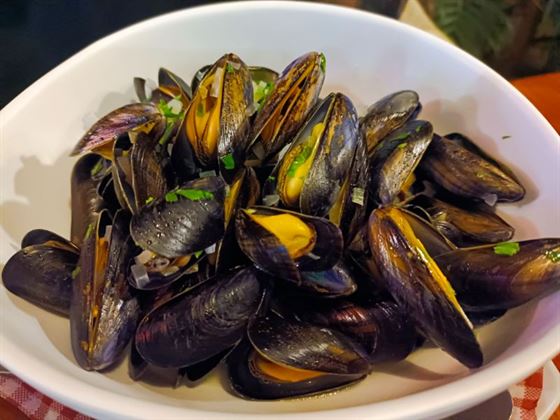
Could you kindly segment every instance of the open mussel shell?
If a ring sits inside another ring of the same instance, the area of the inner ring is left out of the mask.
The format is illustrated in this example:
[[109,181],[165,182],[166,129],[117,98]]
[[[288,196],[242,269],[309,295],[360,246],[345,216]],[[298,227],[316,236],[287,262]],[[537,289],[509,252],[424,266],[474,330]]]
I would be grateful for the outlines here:
[[224,235],[224,208],[225,184],[221,178],[213,176],[192,180],[168,192],[162,199],[156,200],[141,209],[139,213],[133,216],[131,222],[131,234],[136,244],[143,249],[168,258],[182,257],[204,249],[219,240]]
[[230,53],[221,57],[204,76],[197,88],[192,101],[186,113],[184,127],[187,137],[198,160],[203,167],[219,167],[222,175],[228,179],[232,178],[236,171],[243,164],[248,141],[250,108],[252,106],[253,96],[251,78],[247,67],[239,57]]
[[250,66],[249,69],[251,76],[253,88],[253,100],[254,110],[258,111],[266,101],[272,92],[277,80],[279,76],[277,72],[266,67],[254,66]]
[[276,192],[282,202],[286,207],[302,211],[303,213],[321,217],[326,216],[336,200],[347,176],[354,156],[357,143],[358,124],[356,111],[349,98],[340,93],[332,93],[319,104],[303,126],[269,178],[274,180],[276,184]]
[[368,373],[369,365],[362,348],[346,336],[328,328],[316,326],[308,323],[284,319],[270,312],[267,316],[257,318],[248,328],[248,341],[241,344],[228,358],[228,373],[234,392],[248,398],[261,399],[276,399],[311,394],[335,388],[362,379]]
[[357,289],[357,285],[348,269],[341,261],[331,269],[323,271],[304,271],[300,272],[301,280],[299,287],[311,293],[325,297],[333,297],[348,296],[354,293]]
[[377,145],[373,152],[370,163],[370,171],[371,175],[370,184],[371,197],[375,202],[385,205],[389,205],[396,201],[400,193],[405,191],[407,185],[410,181],[414,171],[425,153],[432,139],[433,128],[430,122],[419,120],[413,120],[391,133]]
[[400,213],[406,220],[412,229],[415,235],[425,248],[430,256],[434,258],[440,255],[456,250],[457,248],[450,240],[427,221],[416,214],[404,208],[400,208]]
[[466,246],[481,243],[495,243],[507,241],[513,237],[515,229],[497,215],[492,207],[483,202],[466,204],[464,208],[456,206],[441,200],[424,195],[420,195],[410,202],[413,210],[415,206],[420,208],[418,215],[428,215],[430,221],[436,229],[454,243],[460,246]]
[[74,355],[79,365],[86,370],[101,370],[111,366],[120,359],[123,351],[134,334],[140,310],[137,298],[132,294],[125,276],[127,264],[131,256],[134,245],[129,234],[129,215],[124,211],[118,211],[112,220],[106,209],[100,213],[96,223],[91,225],[85,235],[79,261],[79,273],[74,283],[70,311],[71,342]]
[[332,268],[338,261],[342,254],[343,241],[341,232],[335,225],[325,219],[315,217],[280,209],[259,206],[248,209],[239,210],[236,219],[236,238],[241,249],[257,267],[268,273],[297,284],[301,283],[300,271],[323,271]]
[[158,72],[158,86],[149,93],[146,92],[147,82],[144,78],[135,77],[133,81],[136,94],[141,102],[150,102],[157,104],[162,100],[167,102],[175,98],[179,98],[183,105],[187,106],[192,96],[191,87],[177,75],[169,70],[161,67]]
[[426,177],[446,190],[458,196],[491,202],[511,202],[521,200],[525,194],[525,190],[510,170],[486,154],[465,136],[452,134],[444,137],[435,136],[420,166],[421,170]]
[[458,302],[451,285],[415,234],[410,224],[399,209],[392,207],[373,210],[368,225],[369,240],[372,256],[381,274],[381,280],[394,299],[410,316],[421,333],[438,346],[465,365],[471,368],[480,367],[483,361],[483,356],[469,321]]
[[248,321],[257,311],[263,299],[265,290],[258,278],[255,268],[244,268],[232,273],[212,279],[187,292],[179,295],[159,306],[144,317],[137,329],[135,341],[139,353],[146,361],[162,367],[179,367],[190,366],[208,359],[234,345],[243,337]]
[[99,156],[94,154],[88,154],[80,158],[73,167],[71,178],[71,239],[74,244],[80,245],[89,224],[95,221],[100,211],[105,205],[103,198],[98,193],[98,187],[104,176],[111,173],[108,164],[110,162]]
[[288,65],[276,81],[273,89],[257,114],[252,129],[251,138],[253,139],[251,147],[252,152],[257,159],[265,162],[271,160],[294,136],[300,129],[310,111],[315,105],[325,77],[325,56],[316,52],[310,52],[298,58]]
[[447,275],[455,290],[462,306],[469,311],[479,311],[507,309],[520,305],[532,299],[560,288],[560,238],[554,238],[542,239],[522,241],[518,243],[505,243],[461,249],[436,257],[436,262]]
[[43,230],[35,230],[28,233],[22,242],[23,248],[12,256],[6,263],[2,271],[2,280],[5,287],[11,292],[37,306],[62,315],[68,315],[71,300],[73,279],[79,256],[79,250],[71,243],[65,239],[51,232]]
[[388,301],[365,304],[360,304],[348,301],[336,301],[330,305],[307,310],[302,313],[303,319],[309,322],[329,327],[339,331],[361,344],[366,352],[371,363],[393,362],[405,359],[415,347],[417,335],[414,324],[407,313],[395,303]]
[[164,118],[157,106],[151,103],[135,103],[126,105],[111,112],[103,117],[93,125],[79,141],[70,155],[75,155],[89,151],[92,151],[110,159],[112,154],[113,143],[118,137],[132,130],[148,130],[154,125],[162,122]]
[[408,121],[415,118],[419,113],[422,107],[417,92],[410,90],[405,90],[390,94],[384,97],[370,106],[367,111],[365,116],[361,118],[360,125],[360,129],[365,139],[367,147],[368,155],[371,156],[375,148],[380,141],[391,132],[401,127]]

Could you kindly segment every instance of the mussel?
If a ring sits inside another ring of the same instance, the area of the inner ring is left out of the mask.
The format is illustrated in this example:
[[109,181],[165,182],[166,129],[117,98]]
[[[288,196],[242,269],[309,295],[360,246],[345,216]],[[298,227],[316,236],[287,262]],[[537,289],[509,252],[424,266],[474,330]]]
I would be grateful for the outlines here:
[[466,246],[478,243],[496,243],[511,240],[515,229],[495,213],[494,208],[482,202],[463,203],[464,209],[436,198],[420,195],[410,203],[413,209],[418,207],[420,216],[428,214],[430,221],[436,229],[454,243],[460,246]]
[[416,236],[410,224],[399,209],[391,207],[374,210],[371,214],[368,225],[369,241],[373,258],[381,274],[381,280],[398,304],[409,314],[422,334],[465,365],[471,368],[479,367],[483,361],[483,356],[469,321],[462,309],[449,282]]
[[112,366],[121,356],[123,351],[134,334],[139,313],[139,304],[137,299],[131,292],[126,277],[126,269],[133,252],[133,244],[129,232],[129,215],[120,209],[112,219],[106,210],[102,210],[96,223],[90,225],[85,235],[78,265],[79,272],[74,282],[70,310],[70,325],[72,349],[78,364],[85,370],[101,370]]
[[205,74],[197,88],[192,101],[187,111],[185,119],[185,128],[187,137],[200,164],[204,167],[219,167],[220,171],[226,178],[231,179],[237,170],[244,163],[249,130],[249,119],[253,98],[251,78],[247,67],[239,57],[234,54],[226,54],[217,61]]
[[507,309],[515,307],[560,287],[560,237],[516,242],[506,242],[494,245],[487,245],[461,249],[443,254],[434,259],[446,274],[456,292],[461,305],[469,311],[481,311]]
[[365,139],[368,155],[372,156],[374,150],[378,143],[391,132],[401,127],[408,121],[415,118],[420,112],[422,107],[420,103],[418,94],[410,89],[389,94],[370,106],[360,121],[360,129]]
[[18,296],[38,306],[61,315],[68,315],[76,266],[79,258],[79,250],[75,245],[63,238],[49,231],[41,230],[33,230],[26,235],[22,241],[22,249],[13,255],[6,263],[2,271],[2,280],[6,289]]
[[267,161],[272,159],[293,137],[300,129],[310,111],[315,105],[324,80],[325,66],[325,55],[315,52],[310,52],[298,58],[288,65],[276,81],[273,89],[259,111],[253,124],[251,136],[253,140],[251,147],[252,152],[259,161]]
[[525,190],[510,169],[489,156],[464,135],[453,133],[443,137],[435,135],[420,166],[423,173],[426,177],[453,194],[463,197],[479,200],[483,200],[490,203],[519,201],[525,196]]
[[236,221],[236,238],[241,249],[257,267],[270,274],[297,284],[302,282],[300,271],[323,271],[332,268],[341,257],[343,244],[342,234],[336,226],[325,219],[315,217],[280,209],[259,206],[238,211]]
[[275,189],[281,201],[286,207],[298,210],[306,214],[322,217],[326,215],[334,204],[347,177],[357,144],[357,116],[356,111],[349,98],[340,93],[332,93],[321,102],[307,120],[269,178],[269,182],[275,185]]
[[161,101],[167,102],[177,97],[183,104],[186,108],[192,97],[191,87],[180,77],[176,74],[165,68],[160,68],[158,72],[158,86],[149,93],[149,97],[146,93],[146,80],[138,77],[134,78],[134,86],[136,94],[141,102],[152,102],[157,104]]
[[430,122],[419,120],[414,120],[407,123],[399,129],[394,131],[375,147],[370,162],[371,167],[370,192],[370,198],[376,202],[385,205],[391,204],[397,200],[399,194],[406,191],[414,176],[413,173],[427,149],[432,139],[433,128]]
[[369,363],[360,345],[337,331],[303,322],[290,321],[271,313],[266,316],[257,318],[248,328],[248,340],[236,348],[227,360],[229,378],[234,392],[246,398],[269,400],[311,394],[344,386],[362,379],[369,372]]
[[252,268],[243,268],[235,272],[212,279],[162,304],[146,315],[139,325],[136,334],[135,341],[138,352],[147,361],[161,367],[179,367],[190,366],[208,359],[239,342],[243,336],[250,317],[256,314],[264,298],[265,288],[257,276],[256,270]]
[[395,303],[390,301],[385,301],[367,304],[359,304],[349,301],[337,301],[327,306],[305,310],[302,314],[304,320],[337,330],[353,339],[362,345],[367,355],[370,363],[378,363],[399,361],[407,357],[415,347],[417,336],[414,324],[407,313]]

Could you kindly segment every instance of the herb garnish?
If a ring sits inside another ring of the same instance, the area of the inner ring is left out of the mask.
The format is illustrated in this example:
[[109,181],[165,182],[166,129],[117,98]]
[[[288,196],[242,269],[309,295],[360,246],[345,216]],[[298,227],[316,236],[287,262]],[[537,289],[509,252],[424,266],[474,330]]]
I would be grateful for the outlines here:
[[178,197],[181,196],[188,199],[192,201],[197,201],[213,199],[214,195],[212,192],[204,190],[184,188],[180,188],[175,190],[169,191],[165,196],[165,200],[168,202],[174,202],[178,201]]
[[494,252],[496,255],[513,256],[517,254],[520,250],[520,246],[518,242],[504,242],[496,244],[493,248]]
[[230,170],[231,170],[235,168],[235,161],[232,154],[230,153],[223,156],[219,159],[221,160],[223,164],[225,169]]

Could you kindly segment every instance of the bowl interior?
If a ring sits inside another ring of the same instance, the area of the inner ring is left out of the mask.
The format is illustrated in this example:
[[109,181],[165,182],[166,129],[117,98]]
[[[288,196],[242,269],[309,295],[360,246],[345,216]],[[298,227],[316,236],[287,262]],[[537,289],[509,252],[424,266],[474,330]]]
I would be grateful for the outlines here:
[[[109,111],[133,100],[132,77],[139,76],[155,79],[161,65],[189,80],[197,69],[229,51],[236,52],[246,63],[262,65],[280,70],[299,54],[312,50],[323,51],[327,59],[327,74],[323,94],[336,90],[349,94],[360,111],[383,95],[401,89],[415,89],[425,105],[420,118],[431,120],[438,134],[461,130],[513,168],[529,191],[524,202],[500,206],[500,213],[517,228],[517,239],[560,235],[560,146],[557,136],[533,107],[496,74],[466,54],[430,36],[387,19],[350,10],[318,5],[273,2],[228,4],[183,11],[148,21],[98,42],[48,74],[2,111],[1,195],[1,263],[5,263],[27,231],[41,226],[62,234],[70,233],[69,178],[74,159],[67,157],[71,147],[91,123]],[[79,370],[70,351],[68,321],[35,308],[0,287],[0,362],[44,391],[88,413],[99,416],[111,414],[169,417],[204,412],[206,416],[295,413],[340,409],[387,418],[410,415],[427,416],[451,412],[488,397],[529,373],[554,352],[554,337],[560,337],[560,292],[510,312],[502,319],[478,331],[486,359],[485,367],[471,373],[444,353],[434,348],[422,348],[402,363],[381,367],[359,385],[321,397],[275,402],[250,402],[234,397],[226,389],[218,373],[194,388],[171,389],[154,383],[135,383],[128,378],[125,364],[105,375]]]

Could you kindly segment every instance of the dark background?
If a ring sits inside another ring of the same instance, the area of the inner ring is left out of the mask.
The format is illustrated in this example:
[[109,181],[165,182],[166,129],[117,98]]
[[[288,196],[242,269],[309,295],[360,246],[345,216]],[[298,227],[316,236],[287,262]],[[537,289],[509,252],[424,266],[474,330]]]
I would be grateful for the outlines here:
[[206,0],[0,0],[0,107],[4,106],[28,86],[51,69],[86,46],[100,38],[133,23],[164,13],[188,7],[213,2]]

